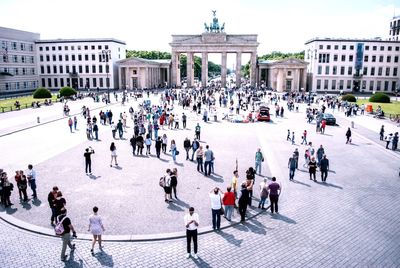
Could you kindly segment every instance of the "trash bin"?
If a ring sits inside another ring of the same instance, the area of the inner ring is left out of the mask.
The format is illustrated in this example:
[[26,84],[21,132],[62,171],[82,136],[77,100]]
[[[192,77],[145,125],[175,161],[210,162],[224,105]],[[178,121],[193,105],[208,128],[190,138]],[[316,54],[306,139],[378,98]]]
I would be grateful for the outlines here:
[[367,104],[366,107],[366,112],[368,113],[372,113],[373,111],[372,104]]

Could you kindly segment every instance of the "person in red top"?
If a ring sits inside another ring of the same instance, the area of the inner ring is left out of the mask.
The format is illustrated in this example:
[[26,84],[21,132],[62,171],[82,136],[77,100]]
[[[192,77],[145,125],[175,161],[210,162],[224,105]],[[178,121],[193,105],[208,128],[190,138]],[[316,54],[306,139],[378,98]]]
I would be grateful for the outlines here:
[[325,129],[326,125],[326,120],[322,120],[321,125],[321,134],[324,134]]
[[227,187],[227,192],[225,192],[222,200],[225,207],[225,213],[224,217],[229,221],[231,221],[231,218],[235,202],[235,195],[233,191],[232,193],[232,187],[230,186]]

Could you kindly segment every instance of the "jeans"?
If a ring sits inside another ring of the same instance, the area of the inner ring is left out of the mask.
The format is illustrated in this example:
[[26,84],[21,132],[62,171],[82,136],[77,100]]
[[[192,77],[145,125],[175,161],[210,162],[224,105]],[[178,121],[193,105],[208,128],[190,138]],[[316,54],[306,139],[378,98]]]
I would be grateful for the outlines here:
[[98,140],[98,131],[94,131],[95,135],[95,139]]
[[258,174],[261,174],[261,166],[262,162],[260,161],[256,161],[255,164],[255,170],[257,174],[257,170],[259,170]]
[[186,121],[183,121],[183,128],[186,128]]
[[294,179],[295,171],[295,169],[290,168],[289,171],[289,179],[292,180]]
[[172,156],[174,163],[176,160],[176,149],[172,150]]
[[166,153],[167,144],[162,143],[164,144],[162,144],[162,149],[163,153]]
[[309,170],[310,180],[312,180],[312,175],[314,178],[315,181],[316,179],[316,171],[314,170],[310,171]]
[[203,158],[197,158],[197,171],[199,171],[200,173],[200,168],[202,173],[203,171],[204,173],[203,166]]
[[187,246],[187,253],[191,253],[191,241],[193,238],[194,250],[194,254],[197,254],[197,229],[195,230],[186,230]]
[[90,174],[91,172],[91,161],[86,161],[85,164],[85,172],[88,173],[88,170]]
[[123,137],[123,130],[122,129],[118,129],[119,134],[119,138],[122,139]]
[[210,165],[211,161],[206,161],[205,160],[204,165],[205,176],[210,175],[211,171],[211,167]]
[[67,233],[63,234],[61,238],[62,238],[62,244],[61,259],[64,259],[65,258],[65,254],[67,245],[72,249],[73,245],[72,247],[71,240],[71,235],[70,233]]
[[220,209],[212,209],[212,219],[213,229],[220,229],[220,225],[221,219]]
[[192,155],[191,160],[193,161],[194,160],[194,156],[195,152],[197,149],[192,148]]
[[267,198],[265,197],[266,198],[261,198],[259,204],[258,208],[259,207],[260,209],[260,207],[264,208],[265,204],[265,202]]
[[328,175],[328,171],[326,170],[321,170],[321,179],[322,181],[326,181],[326,179]]
[[278,213],[278,202],[279,196],[277,195],[271,195],[269,196],[271,205],[270,204],[271,212],[272,213],[274,213],[274,211]]
[[230,221],[232,217],[233,211],[234,206],[232,205],[225,205],[225,213],[226,219],[228,219]]
[[155,129],[154,132],[155,140],[159,139],[158,138],[158,130]]
[[36,198],[37,198],[36,188],[36,184],[35,180],[31,180],[30,182],[30,186],[33,192],[33,197]]
[[200,132],[195,132],[196,139],[199,141],[200,141]]
[[71,134],[72,132],[72,125],[69,125],[70,129]]
[[189,160],[189,152],[190,148],[185,148],[186,152],[186,160]]

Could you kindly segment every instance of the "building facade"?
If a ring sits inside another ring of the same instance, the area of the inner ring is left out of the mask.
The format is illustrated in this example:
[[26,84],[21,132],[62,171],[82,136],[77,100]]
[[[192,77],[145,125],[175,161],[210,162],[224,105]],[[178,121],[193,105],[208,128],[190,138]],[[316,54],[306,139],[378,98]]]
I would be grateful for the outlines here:
[[39,77],[37,71],[37,66],[35,50],[35,41],[40,39],[40,34],[12,29],[0,27],[0,95],[7,94],[14,92],[30,92],[36,89],[38,86]]
[[400,41],[400,16],[394,16],[390,22],[389,38],[387,39],[390,41]]
[[78,89],[108,89],[116,89],[120,87],[118,77],[118,68],[116,62],[126,58],[125,42],[114,39],[57,39],[55,40],[40,40],[36,41],[37,68],[39,73],[40,85],[50,89],[58,89],[65,86],[69,86]]
[[399,60],[400,56],[400,42],[396,41],[385,41],[378,39],[361,40],[353,39],[345,39],[315,38],[305,43],[305,59],[309,64],[307,70],[308,74],[307,89],[319,92],[337,92],[341,91],[372,92],[380,91],[387,92],[395,92],[399,85],[400,74],[399,70],[400,66]]

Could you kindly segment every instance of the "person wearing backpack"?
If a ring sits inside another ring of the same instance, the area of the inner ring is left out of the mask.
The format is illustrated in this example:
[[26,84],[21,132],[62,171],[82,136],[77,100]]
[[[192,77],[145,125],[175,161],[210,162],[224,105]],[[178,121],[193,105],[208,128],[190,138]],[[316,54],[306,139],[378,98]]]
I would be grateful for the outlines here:
[[71,222],[71,221],[67,215],[67,211],[64,207],[61,211],[61,216],[60,214],[57,218],[57,222],[58,222],[55,228],[56,234],[60,235],[62,239],[61,261],[65,262],[68,256],[68,255],[65,254],[67,245],[73,252],[75,249],[75,244],[71,244],[71,230],[73,233],[73,237],[76,237],[76,232]]
[[164,188],[165,196],[165,202],[172,202],[171,193],[171,171],[172,170],[168,169],[166,170],[166,174],[162,177],[160,179],[159,185]]

